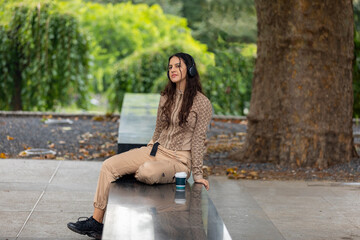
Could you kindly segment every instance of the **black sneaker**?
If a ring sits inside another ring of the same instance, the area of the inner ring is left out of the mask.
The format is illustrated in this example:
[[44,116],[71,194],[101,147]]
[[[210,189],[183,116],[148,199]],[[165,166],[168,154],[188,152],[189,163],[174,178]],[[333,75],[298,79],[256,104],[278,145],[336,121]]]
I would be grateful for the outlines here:
[[96,239],[101,239],[101,237],[103,229],[103,224],[98,222],[91,216],[90,218],[84,217],[80,217],[76,223],[71,223],[73,222],[68,223],[67,225],[69,229],[75,232],[83,235],[87,235]]

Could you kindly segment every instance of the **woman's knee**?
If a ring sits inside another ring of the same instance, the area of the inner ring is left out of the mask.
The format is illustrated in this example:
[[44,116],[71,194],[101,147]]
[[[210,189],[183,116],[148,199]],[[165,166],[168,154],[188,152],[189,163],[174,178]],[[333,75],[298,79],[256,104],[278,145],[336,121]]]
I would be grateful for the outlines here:
[[107,159],[102,163],[101,170],[104,171],[109,171],[110,169],[110,167],[111,163],[110,163],[109,159]]
[[155,174],[156,174],[154,170],[149,162],[145,162],[144,164],[139,167],[135,174],[135,177],[138,181],[143,182],[149,184],[153,184],[157,183],[156,181]]
[[111,178],[115,179],[116,177],[114,172],[113,171],[113,162],[111,158],[109,158],[105,160],[102,164],[101,169],[100,171],[110,177],[111,175]]
[[144,164],[140,166],[135,175],[135,178],[139,181],[143,182],[147,184],[166,183],[170,183],[174,182],[174,176],[172,168],[172,166],[167,164],[163,162],[145,162]]

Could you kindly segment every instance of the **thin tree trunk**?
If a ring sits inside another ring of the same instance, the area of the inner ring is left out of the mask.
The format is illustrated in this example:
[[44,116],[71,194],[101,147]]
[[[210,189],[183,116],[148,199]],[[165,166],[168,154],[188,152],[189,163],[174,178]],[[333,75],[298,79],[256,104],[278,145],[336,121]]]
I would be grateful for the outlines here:
[[15,71],[14,80],[14,86],[11,103],[12,107],[12,110],[18,111],[22,110],[22,100],[21,96],[22,84],[22,79],[20,67],[17,67]]
[[353,101],[352,78],[353,38],[353,12],[351,0],[334,1],[330,0],[255,0],[258,20],[258,45],[256,65],[254,75],[250,111],[248,117],[248,132],[244,149],[232,155],[233,158],[254,162],[271,162],[282,165],[325,168],[334,164],[351,161],[352,152],[352,113]]
[[18,111],[23,109],[22,102],[22,73],[21,75],[22,67],[21,61],[22,57],[21,54],[22,50],[19,42],[19,38],[17,34],[14,34],[15,37],[13,37],[14,45],[14,59],[12,59],[13,63],[13,82],[13,90],[11,102],[12,110]]

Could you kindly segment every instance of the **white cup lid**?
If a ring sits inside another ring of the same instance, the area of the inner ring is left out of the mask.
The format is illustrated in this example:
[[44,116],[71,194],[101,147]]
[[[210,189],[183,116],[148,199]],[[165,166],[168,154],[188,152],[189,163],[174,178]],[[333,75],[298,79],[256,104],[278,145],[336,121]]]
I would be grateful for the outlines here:
[[186,178],[187,176],[186,172],[177,172],[175,175],[176,178]]

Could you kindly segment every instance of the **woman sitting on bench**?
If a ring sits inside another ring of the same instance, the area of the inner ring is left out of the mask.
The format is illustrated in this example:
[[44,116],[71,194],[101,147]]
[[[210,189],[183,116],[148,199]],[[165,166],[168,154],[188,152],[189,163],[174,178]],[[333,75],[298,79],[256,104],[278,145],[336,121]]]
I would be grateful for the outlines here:
[[110,183],[127,174],[135,174],[136,179],[147,184],[159,184],[174,183],[175,179],[174,176],[176,172],[186,172],[190,177],[190,170],[192,172],[195,183],[203,184],[208,191],[209,185],[208,181],[204,179],[202,169],[207,127],[208,127],[212,116],[212,106],[208,98],[203,94],[199,75],[197,71],[195,62],[191,55],[184,53],[177,53],[169,57],[168,66],[168,83],[161,95],[157,116],[156,127],[152,138],[147,146],[131,150],[111,157],[103,162],[94,199],[94,209],[93,216],[84,220],[79,220],[75,223],[68,223],[68,228],[77,233],[100,239],[103,227],[102,223],[108,200]]

